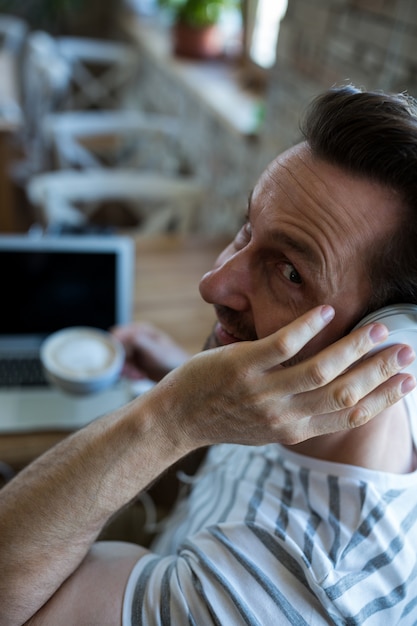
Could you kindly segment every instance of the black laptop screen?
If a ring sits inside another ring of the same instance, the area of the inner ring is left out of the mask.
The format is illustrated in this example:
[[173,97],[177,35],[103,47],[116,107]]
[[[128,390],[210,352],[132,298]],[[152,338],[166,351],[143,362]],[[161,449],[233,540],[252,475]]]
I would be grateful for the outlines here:
[[0,251],[0,265],[2,277],[2,305],[0,309],[0,334],[8,335],[20,334],[48,334],[65,327],[81,325],[107,329],[116,322],[116,298],[115,294],[117,277],[117,258],[115,252],[92,253],[79,251],[75,254],[67,251],[36,251]]

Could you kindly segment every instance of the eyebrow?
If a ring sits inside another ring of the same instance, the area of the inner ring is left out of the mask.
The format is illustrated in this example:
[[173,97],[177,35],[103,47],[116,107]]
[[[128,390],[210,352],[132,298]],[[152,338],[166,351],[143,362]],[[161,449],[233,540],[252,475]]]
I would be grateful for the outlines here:
[[321,267],[321,260],[318,254],[309,246],[303,244],[299,241],[294,239],[288,235],[279,231],[271,232],[271,236],[274,242],[291,249],[305,259],[309,264],[317,266],[320,265]]
[[[276,243],[291,249],[305,259],[307,263],[321,266],[321,258],[310,246],[302,244],[301,242],[280,231],[274,231],[270,233],[272,240]],[[248,202],[246,215],[246,219],[250,220],[252,196],[254,190],[252,189],[248,196]]]

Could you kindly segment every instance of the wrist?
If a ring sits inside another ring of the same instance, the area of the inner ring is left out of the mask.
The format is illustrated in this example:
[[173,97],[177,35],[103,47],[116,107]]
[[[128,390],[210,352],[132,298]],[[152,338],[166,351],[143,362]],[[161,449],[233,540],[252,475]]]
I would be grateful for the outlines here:
[[190,384],[190,377],[182,374],[183,366],[171,372],[153,388],[151,392],[141,397],[147,410],[143,412],[149,421],[148,425],[153,433],[152,437],[158,437],[160,445],[171,462],[175,462],[197,449],[205,446],[208,442],[201,436],[198,417],[201,413],[200,402],[196,407],[195,395]]
[[[148,468],[153,467],[156,474],[152,480],[170,466],[199,446],[193,443],[187,435],[184,428],[184,410],[185,404],[180,399],[175,385],[169,375],[164,380],[158,383],[149,391],[134,400],[126,407],[128,411],[128,424],[129,438],[145,452],[149,451]],[[142,467],[143,459],[137,463]]]

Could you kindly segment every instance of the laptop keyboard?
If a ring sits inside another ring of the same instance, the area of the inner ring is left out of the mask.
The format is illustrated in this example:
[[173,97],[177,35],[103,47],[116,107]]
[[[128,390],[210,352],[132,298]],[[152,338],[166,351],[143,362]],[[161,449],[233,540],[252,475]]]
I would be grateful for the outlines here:
[[0,359],[0,387],[31,386],[43,386],[48,384],[43,371],[39,358],[3,358]]

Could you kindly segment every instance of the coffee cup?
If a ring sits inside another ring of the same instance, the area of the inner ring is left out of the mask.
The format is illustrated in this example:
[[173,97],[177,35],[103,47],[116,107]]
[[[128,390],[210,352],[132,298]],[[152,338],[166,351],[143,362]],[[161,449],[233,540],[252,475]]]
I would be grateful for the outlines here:
[[89,394],[98,392],[115,383],[119,376],[124,362],[125,353],[122,344],[111,334],[103,330],[90,327],[69,327],[56,332],[47,337],[41,345],[40,356],[47,380],[52,384],[69,393],[76,394]]

